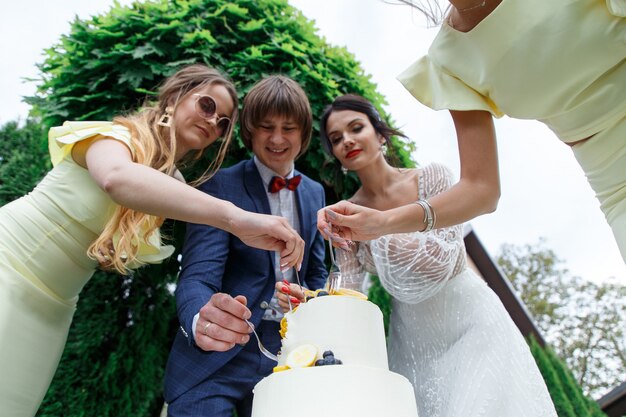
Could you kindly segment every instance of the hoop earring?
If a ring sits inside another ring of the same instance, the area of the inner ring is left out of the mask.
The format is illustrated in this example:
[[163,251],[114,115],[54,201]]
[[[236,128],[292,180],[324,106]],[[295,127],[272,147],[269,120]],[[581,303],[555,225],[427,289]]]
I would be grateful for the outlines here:
[[340,168],[342,173],[344,174],[342,175],[347,175],[348,171],[348,169],[343,166],[341,166],[341,168]]
[[167,108],[166,106],[165,112],[160,118],[157,124],[164,127],[170,127],[172,122],[173,111],[172,107],[168,106]]

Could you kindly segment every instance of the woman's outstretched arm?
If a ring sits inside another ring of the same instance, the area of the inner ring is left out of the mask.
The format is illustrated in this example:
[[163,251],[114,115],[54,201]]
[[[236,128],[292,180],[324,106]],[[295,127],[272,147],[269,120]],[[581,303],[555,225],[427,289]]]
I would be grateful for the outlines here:
[[118,140],[104,138],[93,142],[86,152],[86,167],[96,182],[116,203],[131,209],[152,215],[195,223],[210,225],[227,231],[237,236],[245,243],[256,248],[279,251],[281,256],[281,265],[288,267],[300,267],[303,258],[304,242],[284,218],[248,212],[241,209],[230,203],[208,195],[169,176],[149,167],[133,162],[128,148]]

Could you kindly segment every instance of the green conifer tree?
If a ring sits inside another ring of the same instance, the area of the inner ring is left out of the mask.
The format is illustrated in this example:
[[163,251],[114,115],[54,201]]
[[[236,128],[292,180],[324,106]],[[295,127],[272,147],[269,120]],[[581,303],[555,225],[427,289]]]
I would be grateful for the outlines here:
[[565,393],[561,382],[556,371],[545,350],[537,342],[532,336],[530,342],[530,348],[540,371],[545,381],[556,410],[559,417],[581,417],[576,415],[572,406]]
[[584,396],[582,389],[577,383],[564,361],[557,356],[552,349],[548,347],[542,348],[532,336],[529,341],[531,351],[544,378],[559,417],[606,417],[596,402],[591,399]]

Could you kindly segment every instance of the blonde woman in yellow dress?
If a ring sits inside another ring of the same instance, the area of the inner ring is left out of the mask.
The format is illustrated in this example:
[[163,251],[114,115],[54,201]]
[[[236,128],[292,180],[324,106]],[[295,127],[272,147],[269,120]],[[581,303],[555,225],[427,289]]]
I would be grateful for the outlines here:
[[[158,228],[165,217],[218,227],[236,235],[246,244],[263,249],[280,251],[283,267],[298,267],[302,261],[303,241],[284,218],[246,212],[229,203],[212,197],[184,183],[176,164],[199,155],[221,136],[223,140],[217,158],[202,179],[221,164],[230,140],[237,115],[237,94],[232,83],[215,70],[202,65],[194,65],[181,69],[162,84],[157,104],[129,116],[115,118],[113,122],[68,122],[49,131],[49,145],[53,168],[31,193],[0,208],[0,417],[23,417],[35,415],[58,365],[80,292],[98,265],[125,274],[138,265],[158,262],[172,254],[174,248],[161,245]],[[249,339],[246,323],[237,319],[225,338],[232,343],[244,343]],[[234,303],[225,309],[239,319],[248,318],[250,313],[243,303]]]
[[[543,122],[566,144],[570,146],[596,195],[623,257],[626,258],[626,0],[450,0],[450,8],[427,55],[418,60],[399,76],[399,80],[421,102],[432,109],[449,109],[456,128],[461,164],[461,180],[448,191],[428,200],[436,217],[436,227],[454,225],[495,210],[500,194],[497,153],[493,117],[509,116],[522,119],[534,119]],[[342,202],[331,209],[348,216],[337,215],[332,224],[343,227],[342,235],[355,240],[369,239],[388,233],[428,229],[428,207],[412,204],[391,211],[379,212]],[[422,10],[433,10],[427,3],[401,1]],[[325,217],[327,211],[320,212],[318,224],[321,230],[328,229]],[[549,200],[536,203],[550,204]]]

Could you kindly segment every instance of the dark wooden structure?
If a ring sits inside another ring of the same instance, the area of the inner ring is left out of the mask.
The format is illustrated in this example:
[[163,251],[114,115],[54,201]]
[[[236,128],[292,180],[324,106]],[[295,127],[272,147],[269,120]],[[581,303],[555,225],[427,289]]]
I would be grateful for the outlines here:
[[626,416],[626,382],[623,383],[601,398],[597,401],[603,411],[610,417],[619,417]]
[[545,341],[530,314],[521,300],[514,291],[510,283],[498,266],[489,255],[473,230],[468,228],[464,238],[467,254],[476,267],[479,273],[489,286],[499,297],[515,323],[524,336],[533,335],[542,347],[545,346]]

